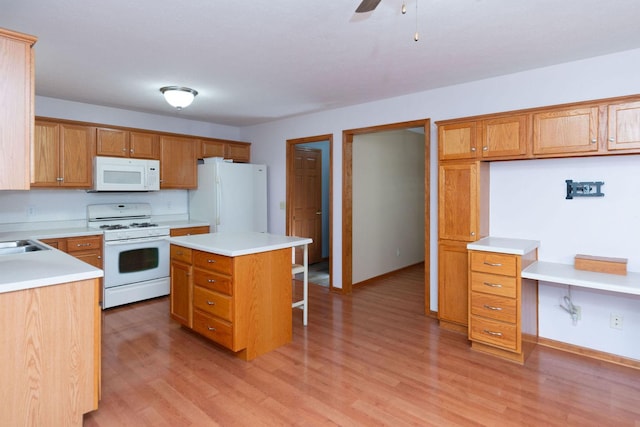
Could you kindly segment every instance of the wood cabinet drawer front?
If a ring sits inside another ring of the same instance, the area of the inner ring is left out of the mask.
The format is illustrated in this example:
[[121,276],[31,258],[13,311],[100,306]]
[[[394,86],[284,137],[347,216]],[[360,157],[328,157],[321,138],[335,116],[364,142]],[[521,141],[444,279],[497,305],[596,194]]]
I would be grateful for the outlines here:
[[199,251],[194,252],[194,266],[209,270],[216,271],[225,274],[231,275],[232,271],[232,258],[215,254]]
[[480,342],[497,346],[507,350],[518,351],[516,339],[517,331],[516,325],[512,324],[484,318],[472,315],[470,319],[470,339]]
[[476,272],[475,271],[471,273],[471,290],[477,292],[489,293],[490,294],[514,298],[516,297],[516,279],[515,277]]
[[221,318],[230,322],[232,321],[232,298],[228,296],[196,286],[194,287],[193,302],[194,308],[198,309]]
[[84,251],[94,249],[100,250],[102,247],[102,236],[84,236],[82,237],[73,237],[67,238],[67,252],[71,253],[79,251]]
[[191,263],[192,257],[192,249],[176,245],[170,245],[170,258],[176,260],[182,261],[186,263]]
[[194,284],[198,286],[229,295],[233,295],[232,286],[232,280],[230,276],[225,275],[197,268],[194,271]]
[[474,315],[485,317],[505,322],[516,323],[517,317],[517,307],[515,299],[504,297],[480,293],[476,292],[472,292],[471,301],[471,313]]
[[205,234],[209,233],[209,226],[197,226],[199,227],[176,228],[171,229],[170,232],[171,237],[183,236],[199,234]]
[[478,271],[496,274],[515,276],[517,275],[516,266],[516,256],[507,254],[487,252],[475,252],[471,252],[471,269],[474,271]]
[[233,328],[232,324],[208,315],[199,311],[195,310],[193,314],[193,330],[214,341],[230,349],[233,349]]

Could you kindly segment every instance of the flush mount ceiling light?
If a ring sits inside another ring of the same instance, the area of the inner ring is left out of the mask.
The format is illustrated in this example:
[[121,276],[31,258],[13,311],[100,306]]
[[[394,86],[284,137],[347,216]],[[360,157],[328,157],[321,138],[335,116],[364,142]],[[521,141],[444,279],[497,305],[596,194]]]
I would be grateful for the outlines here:
[[160,92],[164,95],[166,101],[172,106],[179,110],[188,107],[193,101],[198,92],[193,89],[185,87],[173,86],[169,86],[160,88]]

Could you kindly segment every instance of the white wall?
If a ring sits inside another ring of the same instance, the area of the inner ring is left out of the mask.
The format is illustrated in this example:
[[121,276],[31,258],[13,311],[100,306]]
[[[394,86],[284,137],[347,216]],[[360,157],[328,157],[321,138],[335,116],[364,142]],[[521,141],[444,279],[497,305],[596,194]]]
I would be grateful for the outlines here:
[[[491,183],[491,235],[540,240],[539,260],[573,264],[575,254],[628,258],[628,271],[640,272],[640,198],[635,196],[637,184],[640,179],[640,155],[628,156],[498,162],[491,163],[490,173]],[[640,297],[589,290],[542,282],[539,286],[539,336],[638,359],[640,358]],[[605,197],[566,199],[566,178],[575,181],[603,181],[602,191]],[[570,293],[574,305],[581,306],[581,319],[574,326],[571,318],[560,306],[562,298]],[[623,330],[613,329],[609,326],[611,313],[623,315]]]
[[49,221],[72,221],[79,220],[86,221],[86,206],[90,204],[113,203],[130,203],[135,202],[150,203],[152,207],[152,215],[173,215],[187,217],[188,209],[187,190],[164,190],[156,192],[140,193],[88,193],[84,190],[35,189],[28,191],[0,191],[0,231],[11,231],[14,223],[31,223]]
[[424,261],[424,135],[405,130],[355,135],[353,141],[353,163],[352,167],[353,197],[353,268],[352,281],[356,283]]
[[252,141],[252,157],[254,161],[268,164],[270,168],[269,199],[269,231],[283,233],[285,228],[285,212],[279,208],[279,203],[285,200],[285,154],[286,140],[330,133],[334,134],[333,219],[332,274],[334,287],[340,288],[342,271],[341,257],[342,237],[341,233],[342,215],[342,136],[343,130],[360,128],[427,118],[432,119],[431,142],[431,281],[431,310],[437,310],[437,248],[436,244],[437,228],[437,128],[434,122],[439,120],[519,109],[640,93],[640,80],[637,76],[637,70],[640,66],[640,48],[619,53],[503,76],[408,95],[385,100],[296,117],[241,129],[241,139]]
[[35,116],[81,121],[109,125],[137,128],[158,131],[175,133],[206,137],[214,137],[224,139],[239,140],[239,128],[223,125],[185,119],[178,116],[163,116],[102,106],[81,103],[47,97],[37,96],[35,100]]
[[[255,161],[267,163],[270,167],[269,203],[269,229],[273,232],[284,232],[286,214],[278,208],[279,201],[285,201],[285,140],[332,133],[334,137],[334,148],[332,277],[334,286],[340,289],[342,270],[341,255],[342,239],[342,131],[425,118],[432,119],[431,142],[431,236],[430,283],[431,309],[437,311],[437,128],[434,122],[439,120],[564,103],[635,94],[640,94],[640,80],[637,75],[640,64],[640,48],[619,53],[423,92],[370,103],[297,117],[241,129],[242,138],[253,142],[252,156]],[[612,332],[608,330],[603,338],[597,336],[604,329],[592,330],[585,326],[584,336],[592,336],[586,340],[575,337],[576,328],[566,325],[567,318],[557,319],[553,308],[547,309],[558,302],[550,287],[541,287],[541,310],[540,327],[542,336],[608,351],[640,359],[638,344],[629,344],[628,334],[639,335],[633,313],[625,316],[625,329],[610,347]],[[585,304],[586,316],[595,315],[599,325],[610,310],[631,313],[638,308],[628,309],[630,299],[607,295],[602,297],[604,314],[596,315],[597,310],[590,307],[598,297],[593,297]],[[611,247],[608,239],[600,238],[592,243],[597,248]],[[553,212],[565,201],[559,199],[549,202],[548,211]],[[493,197],[493,209],[510,202],[510,198],[502,199]],[[619,162],[628,162],[622,157],[616,157],[606,167],[617,168]],[[554,215],[546,215],[546,225],[553,224]],[[574,255],[564,248],[563,259]],[[573,296],[580,301],[581,293],[576,291]],[[627,228],[635,227],[636,223],[628,223]],[[617,205],[610,209],[617,212]]]

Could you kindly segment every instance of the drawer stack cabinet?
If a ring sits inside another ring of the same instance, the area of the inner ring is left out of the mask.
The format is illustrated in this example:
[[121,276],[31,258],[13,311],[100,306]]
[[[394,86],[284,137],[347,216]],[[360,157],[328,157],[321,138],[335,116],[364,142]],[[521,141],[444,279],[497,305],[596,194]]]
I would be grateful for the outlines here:
[[193,330],[235,352],[243,349],[246,345],[239,332],[241,320],[235,316],[239,309],[234,298],[233,267],[233,259],[229,257],[194,250],[194,260],[193,315]]
[[516,254],[469,250],[469,331],[468,336],[474,349],[523,364],[526,358],[537,342],[537,282],[521,278],[521,270],[537,259],[537,249],[522,255]]

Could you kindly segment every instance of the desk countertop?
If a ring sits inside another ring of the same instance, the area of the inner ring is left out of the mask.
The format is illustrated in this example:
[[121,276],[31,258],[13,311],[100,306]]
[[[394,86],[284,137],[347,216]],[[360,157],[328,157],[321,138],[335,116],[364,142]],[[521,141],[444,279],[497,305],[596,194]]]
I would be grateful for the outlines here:
[[595,272],[580,270],[576,270],[573,265],[559,263],[538,261],[532,264],[522,271],[522,278],[534,279],[535,280],[576,286],[622,293],[640,295],[640,273],[632,272],[628,272],[627,275],[619,275]]

